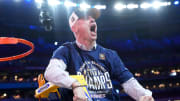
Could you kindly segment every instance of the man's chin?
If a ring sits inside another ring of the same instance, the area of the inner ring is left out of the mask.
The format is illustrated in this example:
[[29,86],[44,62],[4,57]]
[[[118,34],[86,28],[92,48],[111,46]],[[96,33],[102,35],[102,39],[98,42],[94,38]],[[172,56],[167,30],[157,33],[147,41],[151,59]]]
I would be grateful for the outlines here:
[[96,41],[97,40],[97,36],[93,36],[91,37],[92,41]]
[[96,39],[97,37],[97,33],[93,32],[91,32],[91,37]]

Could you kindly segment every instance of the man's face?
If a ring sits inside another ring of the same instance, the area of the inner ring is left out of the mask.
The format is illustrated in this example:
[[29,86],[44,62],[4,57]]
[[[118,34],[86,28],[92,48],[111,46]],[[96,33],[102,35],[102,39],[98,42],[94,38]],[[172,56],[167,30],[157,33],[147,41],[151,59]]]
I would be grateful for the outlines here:
[[77,34],[78,38],[82,38],[84,40],[95,41],[97,38],[97,25],[95,21],[95,19],[90,16],[86,18],[82,18],[78,20],[76,24],[77,28]]

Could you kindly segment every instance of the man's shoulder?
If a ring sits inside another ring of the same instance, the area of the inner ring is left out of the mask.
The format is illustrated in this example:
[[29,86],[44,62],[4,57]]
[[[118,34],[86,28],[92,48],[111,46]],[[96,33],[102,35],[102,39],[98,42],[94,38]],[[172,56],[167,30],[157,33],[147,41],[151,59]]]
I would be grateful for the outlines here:
[[67,46],[65,47],[72,46],[74,42],[66,42],[61,45],[62,46]]
[[117,51],[114,50],[109,48],[106,48],[98,44],[99,47],[102,52],[103,50],[103,52],[112,54]]
[[70,48],[69,47],[73,46],[73,42],[66,42],[64,43],[58,47],[55,51],[66,51]]

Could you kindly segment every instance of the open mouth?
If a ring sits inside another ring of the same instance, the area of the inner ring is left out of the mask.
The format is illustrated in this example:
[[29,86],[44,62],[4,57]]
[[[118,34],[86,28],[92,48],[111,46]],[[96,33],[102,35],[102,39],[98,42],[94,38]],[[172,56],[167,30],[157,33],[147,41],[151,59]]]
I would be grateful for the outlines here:
[[96,25],[92,25],[90,28],[91,32],[95,32],[96,28]]

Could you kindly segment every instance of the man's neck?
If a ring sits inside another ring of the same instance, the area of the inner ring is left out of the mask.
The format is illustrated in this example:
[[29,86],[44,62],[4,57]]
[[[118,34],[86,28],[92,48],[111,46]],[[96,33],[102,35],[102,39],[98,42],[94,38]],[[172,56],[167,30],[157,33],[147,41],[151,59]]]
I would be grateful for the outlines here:
[[76,40],[76,43],[78,46],[80,48],[87,51],[91,51],[95,46],[96,49],[96,41],[91,41],[93,42],[87,41],[80,41]]

